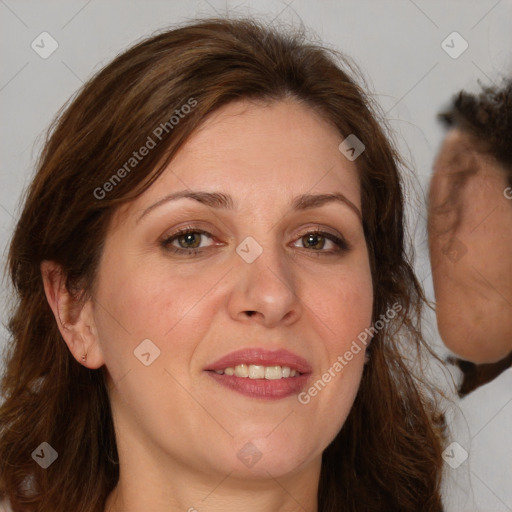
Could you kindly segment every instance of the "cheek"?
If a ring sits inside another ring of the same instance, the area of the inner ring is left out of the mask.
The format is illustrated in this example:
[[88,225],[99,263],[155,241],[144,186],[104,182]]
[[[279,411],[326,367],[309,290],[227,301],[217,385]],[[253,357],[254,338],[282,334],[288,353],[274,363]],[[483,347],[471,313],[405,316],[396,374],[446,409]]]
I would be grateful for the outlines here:
[[314,315],[326,329],[323,338],[329,341],[332,349],[342,350],[347,343],[353,339],[371,323],[373,303],[373,286],[367,255],[357,258],[357,265],[348,265],[336,273],[324,276],[320,281],[310,280],[304,285],[307,289],[304,300]]
[[164,361],[169,359],[168,354],[185,370],[195,345],[203,337],[219,307],[216,301],[215,285],[219,280],[219,274],[215,272],[206,272],[190,277],[170,270],[169,265],[143,267],[139,266],[130,266],[128,262],[118,261],[114,264],[105,260],[100,273],[96,304],[96,322],[107,368],[114,379],[124,374],[134,366],[139,366],[135,353],[142,342],[149,339],[157,347],[156,352],[160,351],[158,364],[163,365]]
[[371,338],[368,329],[372,326],[373,286],[367,259],[361,258],[362,265],[351,267],[335,276],[325,279],[322,286],[310,284],[307,303],[311,305],[309,317],[315,331],[315,339],[322,340],[322,364],[319,373],[315,375],[305,392],[299,398],[299,402],[314,408],[319,416],[327,415],[333,420],[326,434],[334,436],[341,427],[349,412],[358,390],[364,364],[366,348]]

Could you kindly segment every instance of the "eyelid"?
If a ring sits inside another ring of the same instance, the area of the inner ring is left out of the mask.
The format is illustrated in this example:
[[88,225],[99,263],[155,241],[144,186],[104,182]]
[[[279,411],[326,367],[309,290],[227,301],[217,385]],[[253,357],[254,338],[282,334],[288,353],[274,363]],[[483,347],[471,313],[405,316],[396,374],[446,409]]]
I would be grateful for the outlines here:
[[343,235],[336,230],[332,230],[329,228],[317,225],[310,225],[300,229],[296,237],[300,238],[301,237],[311,233],[326,235],[328,235],[339,238],[343,238]]
[[208,222],[206,222],[199,220],[190,220],[180,223],[169,229],[167,229],[161,237],[160,240],[165,240],[185,234],[192,232],[196,233],[200,233],[211,238],[216,238],[215,234],[218,230]]

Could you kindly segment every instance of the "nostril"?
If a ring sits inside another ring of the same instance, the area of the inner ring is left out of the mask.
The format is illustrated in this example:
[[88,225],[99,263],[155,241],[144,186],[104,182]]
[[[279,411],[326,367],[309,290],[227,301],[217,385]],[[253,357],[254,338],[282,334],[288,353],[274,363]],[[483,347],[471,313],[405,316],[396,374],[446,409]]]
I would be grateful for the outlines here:
[[254,311],[247,311],[245,312],[247,316],[251,317],[252,316],[257,312]]

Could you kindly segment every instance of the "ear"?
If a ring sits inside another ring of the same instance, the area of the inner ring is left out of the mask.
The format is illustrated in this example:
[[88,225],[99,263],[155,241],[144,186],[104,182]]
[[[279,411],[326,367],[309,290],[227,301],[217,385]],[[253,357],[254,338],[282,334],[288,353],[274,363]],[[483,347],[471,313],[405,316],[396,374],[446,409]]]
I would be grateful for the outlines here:
[[94,317],[94,311],[92,299],[81,301],[67,290],[66,283],[66,276],[59,265],[52,261],[43,261],[40,266],[46,297],[55,317],[60,332],[71,353],[79,363],[91,369],[96,369],[104,365],[104,358],[98,338]]

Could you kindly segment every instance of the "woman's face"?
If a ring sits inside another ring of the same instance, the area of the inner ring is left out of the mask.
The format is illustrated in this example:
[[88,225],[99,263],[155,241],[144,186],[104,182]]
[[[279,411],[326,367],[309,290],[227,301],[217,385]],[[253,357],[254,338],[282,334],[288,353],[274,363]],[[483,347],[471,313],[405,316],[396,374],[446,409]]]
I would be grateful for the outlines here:
[[[505,171],[495,160],[475,150],[470,138],[456,128],[449,133],[436,160],[430,193],[429,237],[437,311],[438,326],[441,336],[448,347],[464,359],[478,363],[493,363],[505,357],[512,351],[512,255],[510,239],[512,234],[512,206]],[[473,171],[461,187],[454,187],[458,175]],[[437,208],[447,202],[447,208]]]
[[[185,144],[162,175],[144,194],[118,211],[109,228],[99,268],[93,305],[94,328],[109,376],[111,400],[121,458],[147,468],[156,461],[160,469],[264,477],[285,475],[299,469],[319,469],[321,454],[343,425],[357,392],[364,363],[364,350],[356,351],[340,372],[332,369],[350,348],[352,342],[371,323],[373,294],[367,249],[362,227],[358,169],[337,149],[343,137],[310,109],[290,100],[263,106],[245,102],[232,103],[213,113]],[[331,379],[325,377],[315,397],[306,391],[331,368]]]

